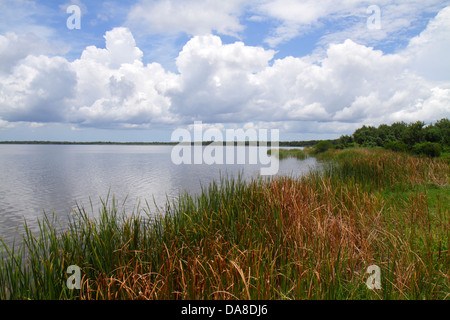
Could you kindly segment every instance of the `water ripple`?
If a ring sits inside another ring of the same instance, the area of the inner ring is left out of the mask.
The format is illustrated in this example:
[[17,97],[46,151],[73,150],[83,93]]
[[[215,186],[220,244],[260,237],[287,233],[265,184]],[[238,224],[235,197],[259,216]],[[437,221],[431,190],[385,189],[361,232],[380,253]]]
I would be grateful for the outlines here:
[[[170,160],[171,146],[89,146],[37,145],[0,145],[0,236],[7,242],[18,236],[17,230],[26,218],[31,228],[36,228],[36,218],[42,217],[43,213],[54,213],[62,222],[66,220],[77,203],[83,206],[90,212],[91,200],[94,206],[94,214],[100,209],[100,199],[106,200],[107,195],[114,196],[119,204],[126,200],[127,211],[134,208],[140,203],[144,208],[146,199],[152,210],[156,210],[153,200],[160,206],[164,206],[167,198],[176,199],[180,192],[187,191],[194,193],[200,192],[202,185],[207,185],[214,179],[218,180],[221,176],[236,175],[244,169],[244,177],[249,178],[259,174],[259,166],[227,165],[174,165]],[[301,161],[293,159],[280,161],[280,174],[299,175],[306,173],[309,167],[317,165],[314,158]]]

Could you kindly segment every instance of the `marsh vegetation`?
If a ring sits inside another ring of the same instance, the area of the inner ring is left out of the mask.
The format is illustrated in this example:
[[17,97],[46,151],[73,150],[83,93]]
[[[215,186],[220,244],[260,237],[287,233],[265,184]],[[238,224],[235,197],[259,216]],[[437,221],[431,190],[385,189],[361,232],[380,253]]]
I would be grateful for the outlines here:
[[[100,214],[93,215],[86,208],[78,207],[67,229],[59,233],[56,221],[50,217],[41,220],[39,234],[26,233],[22,246],[14,248],[3,245],[0,273],[0,299],[448,299],[450,291],[449,218],[449,163],[441,158],[418,157],[384,150],[349,149],[328,151],[320,155],[330,163],[324,169],[300,178],[278,177],[267,180],[255,179],[249,182],[238,179],[223,179],[204,187],[200,195],[194,196],[184,193],[177,201],[165,203],[165,214],[157,216],[145,208],[126,213],[114,199],[104,199]],[[368,290],[366,268],[375,264],[381,268],[382,289]],[[69,290],[66,285],[69,265],[78,265],[82,271],[81,290]]]

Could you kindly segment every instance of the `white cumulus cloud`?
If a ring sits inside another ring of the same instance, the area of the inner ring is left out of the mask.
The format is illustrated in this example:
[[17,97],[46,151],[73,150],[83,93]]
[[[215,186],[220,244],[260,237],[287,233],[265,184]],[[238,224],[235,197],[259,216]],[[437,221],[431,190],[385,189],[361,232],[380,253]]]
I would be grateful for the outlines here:
[[[0,36],[0,71],[0,128],[15,122],[43,123],[54,122],[67,123],[75,128],[85,126],[105,128],[137,128],[174,127],[200,121],[219,128],[236,125],[280,128],[292,132],[328,132],[351,131],[363,124],[391,123],[395,121],[434,121],[450,115],[450,71],[448,62],[450,7],[442,10],[421,34],[412,39],[404,50],[389,54],[349,39],[330,44],[321,58],[315,56],[274,58],[276,52],[256,46],[250,46],[241,41],[225,44],[219,36],[210,34],[193,36],[185,45],[176,59],[177,74],[167,71],[158,63],[143,63],[144,53],[138,46],[129,28],[115,28],[105,34],[105,48],[86,47],[79,59],[70,62],[63,57],[42,55],[40,44],[33,46],[18,35],[12,33]],[[304,20],[318,20],[320,7]],[[14,50],[23,53],[14,56]]]
[[65,121],[68,112],[70,107],[69,101],[74,98],[77,81],[76,75],[68,61],[60,57],[34,56],[30,55],[19,64],[14,67],[12,73],[6,76],[0,78],[0,117],[9,122],[19,121],[34,122],[56,122]]
[[209,34],[215,31],[224,35],[231,35],[235,36],[245,28],[240,24],[239,19],[245,1],[241,0],[230,0],[224,1],[208,0],[204,1],[200,0],[186,0],[182,1],[164,0],[140,0],[129,12],[126,24],[136,30],[140,30],[148,34],[163,33],[176,33],[183,32],[192,35]]
[[171,102],[164,94],[167,85],[173,81],[174,76],[163,69],[161,65],[154,63],[146,65],[142,63],[142,51],[137,47],[133,36],[127,28],[116,28],[106,33],[106,49],[101,49],[94,47],[87,47],[80,59],[76,60],[71,64],[76,71],[78,80],[77,93],[77,99],[73,101],[72,116],[74,122],[92,126],[110,126],[131,124],[136,125],[148,125],[152,123],[168,123],[173,122],[173,117],[167,112]]

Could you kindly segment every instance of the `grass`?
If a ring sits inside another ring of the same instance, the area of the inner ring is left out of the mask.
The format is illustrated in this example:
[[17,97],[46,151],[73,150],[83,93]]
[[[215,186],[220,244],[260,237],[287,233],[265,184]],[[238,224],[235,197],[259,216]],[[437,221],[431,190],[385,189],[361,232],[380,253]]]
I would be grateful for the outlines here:
[[292,158],[296,158],[300,160],[304,160],[308,157],[307,153],[301,149],[270,149],[266,152],[270,155],[274,154],[273,155],[277,156],[281,161],[281,159]]
[[[329,167],[297,179],[284,177],[246,182],[240,179],[223,179],[204,188],[199,196],[181,195],[177,202],[167,203],[165,207],[166,214],[156,216],[146,207],[131,213],[120,208],[114,199],[105,199],[100,215],[95,216],[79,206],[65,232],[59,234],[56,219],[44,217],[37,236],[26,230],[23,247],[12,249],[3,244],[0,274],[0,299],[294,299],[450,299],[449,273],[449,164],[446,160],[415,157],[381,150],[361,150],[328,151]],[[82,274],[81,289],[71,291],[66,288],[67,268],[70,264],[80,266]],[[366,285],[368,266],[374,264],[381,268],[382,290],[369,290]]]

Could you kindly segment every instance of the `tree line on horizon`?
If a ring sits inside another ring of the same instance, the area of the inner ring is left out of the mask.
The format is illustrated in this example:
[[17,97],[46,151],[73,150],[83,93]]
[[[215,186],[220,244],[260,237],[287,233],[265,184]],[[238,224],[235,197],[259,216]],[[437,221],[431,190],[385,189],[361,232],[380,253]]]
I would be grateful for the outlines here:
[[398,122],[391,124],[393,125],[382,124],[377,127],[365,125],[358,129],[351,135],[344,135],[335,140],[325,140],[317,143],[315,148],[318,152],[322,152],[332,148],[341,149],[359,146],[368,148],[377,147],[381,147],[389,150],[407,152],[414,154],[435,157],[440,156],[442,152],[450,152],[450,119],[444,118],[432,124],[427,125],[422,121],[417,121],[412,123]]
[[[421,155],[426,155],[434,157],[440,156],[442,152],[450,153],[450,119],[444,118],[432,124],[427,125],[422,121],[418,121],[411,123],[397,122],[390,125],[382,124],[377,127],[365,125],[358,129],[351,135],[342,135],[339,139],[329,140],[287,141],[281,141],[277,144],[282,147],[314,147],[317,152],[323,152],[329,149],[342,149],[352,147],[380,147],[395,151],[401,151]],[[0,144],[56,144],[105,145],[175,145],[180,142],[106,142],[102,141],[94,142],[43,141],[0,141]],[[209,145],[215,141],[202,141],[202,145]],[[271,147],[271,142],[268,141],[264,143]],[[244,144],[247,146],[251,143],[245,140]],[[234,141],[235,146],[240,142]],[[258,141],[256,144],[261,145]]]

